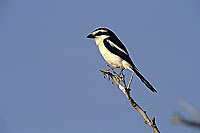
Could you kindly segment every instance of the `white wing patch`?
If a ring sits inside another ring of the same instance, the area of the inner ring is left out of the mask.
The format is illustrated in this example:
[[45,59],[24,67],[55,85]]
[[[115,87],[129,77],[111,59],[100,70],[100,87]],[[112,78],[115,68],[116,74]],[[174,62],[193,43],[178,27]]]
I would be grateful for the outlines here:
[[105,30],[96,30],[98,31],[94,31],[93,34],[94,35],[98,33],[99,32],[108,32]]
[[116,48],[125,54],[128,55],[128,53],[121,48],[119,47],[111,41],[109,40],[107,40],[108,42],[111,46]]

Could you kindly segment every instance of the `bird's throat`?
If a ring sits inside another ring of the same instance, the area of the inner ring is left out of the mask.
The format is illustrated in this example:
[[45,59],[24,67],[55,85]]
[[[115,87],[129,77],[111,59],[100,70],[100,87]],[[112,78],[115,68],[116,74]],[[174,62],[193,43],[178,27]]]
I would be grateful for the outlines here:
[[103,39],[101,38],[94,38],[95,41],[98,46],[102,44],[103,43]]

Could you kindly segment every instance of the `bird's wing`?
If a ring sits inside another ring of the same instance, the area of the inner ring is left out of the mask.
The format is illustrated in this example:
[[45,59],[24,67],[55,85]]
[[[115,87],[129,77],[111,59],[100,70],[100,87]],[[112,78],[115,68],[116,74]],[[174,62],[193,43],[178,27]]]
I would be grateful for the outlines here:
[[113,41],[109,39],[105,39],[104,42],[105,47],[112,53],[118,56],[129,63],[131,65],[134,67],[135,67],[130,57],[129,56],[127,51],[125,47],[121,42],[121,44],[117,44],[113,42]]
[[128,55],[128,52],[126,48],[120,40],[116,37],[111,37],[107,39],[111,42],[113,43],[110,43],[114,45],[114,46]]

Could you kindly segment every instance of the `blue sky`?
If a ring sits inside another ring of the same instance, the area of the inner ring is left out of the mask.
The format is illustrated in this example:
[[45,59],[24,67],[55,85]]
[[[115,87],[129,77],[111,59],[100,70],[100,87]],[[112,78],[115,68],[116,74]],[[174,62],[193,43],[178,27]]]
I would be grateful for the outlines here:
[[[200,41],[200,2],[197,0],[174,0],[162,1],[158,0],[130,1],[108,1],[104,0],[98,1],[87,0],[83,1],[49,0],[1,0],[0,5],[0,118],[0,133],[80,133],[78,132],[88,133],[152,132],[150,128],[144,124],[142,117],[133,109],[126,98],[116,86],[105,80],[99,71],[101,69],[106,69],[106,64],[93,41],[86,38],[87,34],[91,33],[95,29],[99,27],[107,27],[114,31],[126,46],[132,59],[143,75],[154,85],[158,92],[157,94],[151,93],[135,76],[131,88],[133,97],[147,112],[150,117],[155,116],[160,131],[164,133],[173,132],[198,132],[197,130],[181,126],[173,125],[170,120],[176,110],[181,112],[190,118],[190,114],[177,104],[177,100],[181,98],[187,101],[200,110],[198,97],[200,93],[199,85],[200,65],[199,57]],[[126,70],[127,78],[132,73]]]

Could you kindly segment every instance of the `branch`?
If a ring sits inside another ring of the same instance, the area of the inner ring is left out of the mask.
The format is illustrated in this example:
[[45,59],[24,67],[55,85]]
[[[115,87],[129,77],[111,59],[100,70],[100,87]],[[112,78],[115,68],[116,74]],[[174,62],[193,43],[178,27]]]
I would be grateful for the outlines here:
[[[155,133],[160,133],[160,132],[155,122],[155,117],[152,118],[152,120],[150,120],[146,113],[147,112],[143,110],[133,99],[130,94],[130,88],[129,88],[133,77],[133,73],[128,85],[128,89],[126,86],[125,81],[125,77],[122,72],[122,77],[119,77],[115,71],[111,70],[113,73],[106,71],[99,70],[103,73],[104,77],[104,79],[106,75],[108,79],[112,78],[113,81],[118,87],[126,96],[131,104],[141,115],[144,119],[145,120],[145,124],[148,124],[150,128],[151,127],[154,132]],[[123,86],[120,84],[120,80],[122,82]],[[108,67],[112,68],[109,66],[108,66]]]
[[177,116],[172,118],[172,122],[175,124],[181,124],[192,127],[200,129],[200,123],[192,120],[189,120],[183,117],[179,117]]
[[198,110],[190,104],[184,100],[180,100],[179,103],[184,108],[192,115],[194,120],[192,120],[185,118],[182,114],[178,112],[172,119],[172,122],[175,124],[181,124],[192,127],[200,129],[200,114]]

